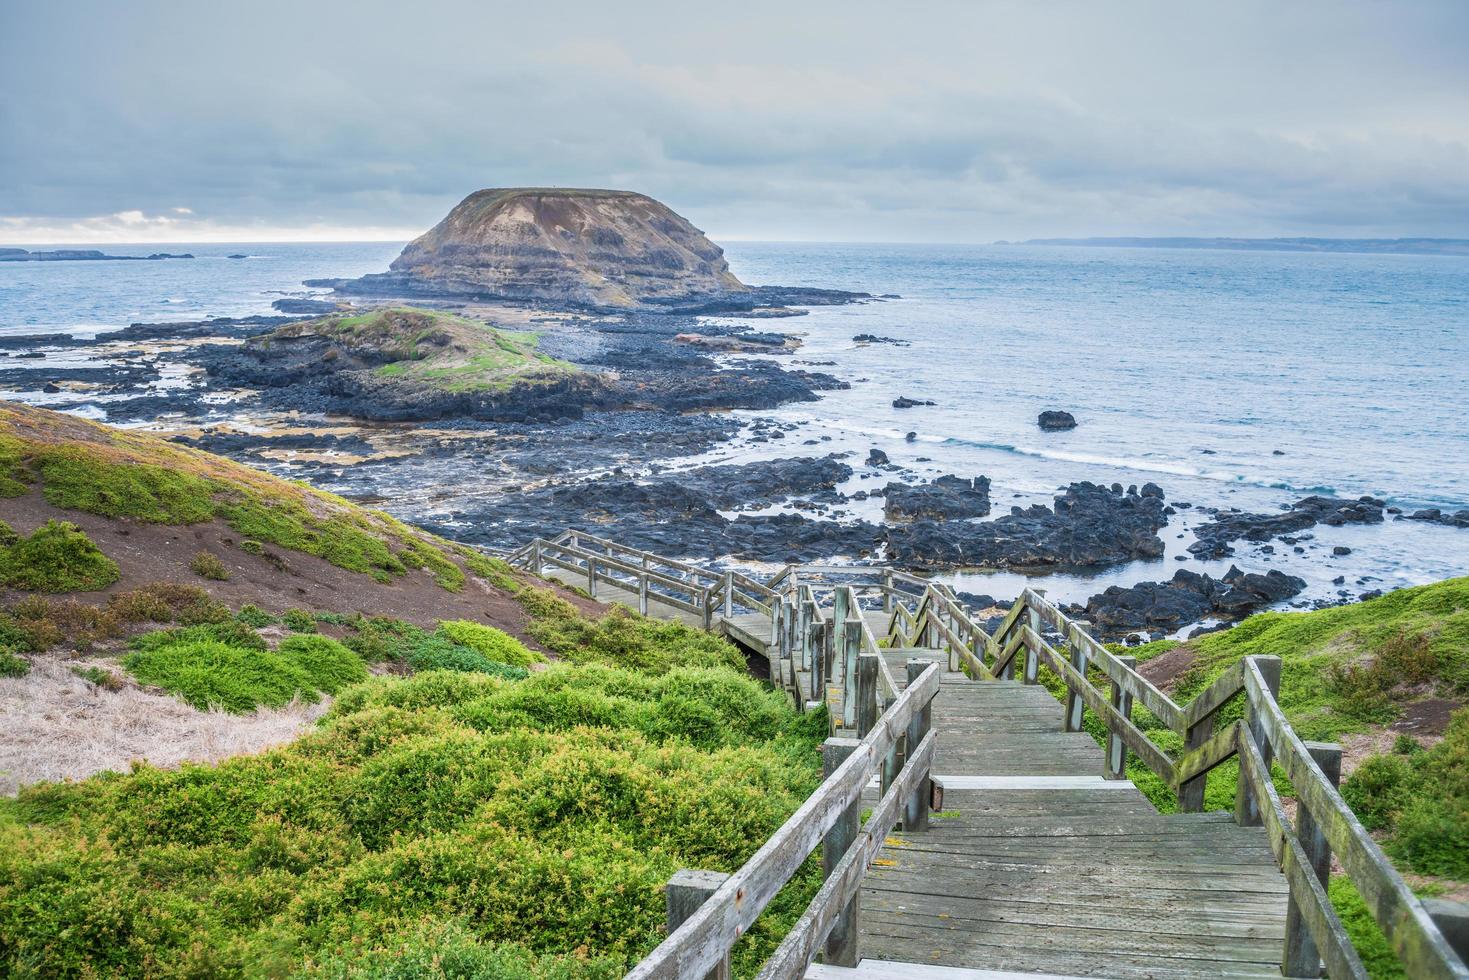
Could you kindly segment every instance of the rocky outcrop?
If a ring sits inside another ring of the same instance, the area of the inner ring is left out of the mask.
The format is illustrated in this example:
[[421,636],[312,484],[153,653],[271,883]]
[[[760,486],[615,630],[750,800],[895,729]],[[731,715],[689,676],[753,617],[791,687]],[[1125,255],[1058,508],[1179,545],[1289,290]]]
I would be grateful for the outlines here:
[[1181,569],[1167,582],[1144,582],[1129,588],[1113,586],[1089,599],[1084,607],[1073,606],[1068,612],[1091,621],[1095,632],[1105,637],[1114,637],[1140,630],[1169,633],[1205,617],[1241,618],[1263,607],[1291,598],[1306,588],[1304,579],[1273,570],[1265,574],[1246,573],[1233,565],[1222,579]]
[[1048,410],[1040,413],[1037,422],[1038,426],[1044,431],[1062,431],[1074,429],[1077,423],[1073,415],[1069,412],[1057,410]]
[[990,480],[984,476],[968,479],[952,476],[943,476],[929,483],[913,486],[897,483],[889,483],[884,491],[885,501],[884,516],[892,521],[932,520],[937,521],[974,519],[986,516],[990,513]]
[[1314,495],[1302,499],[1282,513],[1268,514],[1241,512],[1219,512],[1213,521],[1195,528],[1196,542],[1188,547],[1189,552],[1201,558],[1222,558],[1233,554],[1232,542],[1240,539],[1258,543],[1305,530],[1319,523],[1330,526],[1379,523],[1383,521],[1384,501],[1367,495],[1350,501]]
[[923,520],[887,530],[888,551],[895,562],[912,567],[996,567],[1097,566],[1163,556],[1165,546],[1156,532],[1167,523],[1161,489],[1150,483],[1141,492],[1115,484],[1109,488],[1087,482],[1073,483],[1055,500],[1053,509],[1038,504],[1027,509],[1013,508],[1011,514],[986,523]]
[[1447,526],[1463,528],[1469,528],[1469,509],[1463,509],[1456,512],[1446,512],[1438,508],[1419,509],[1408,515],[1404,515],[1403,519],[1441,524]]

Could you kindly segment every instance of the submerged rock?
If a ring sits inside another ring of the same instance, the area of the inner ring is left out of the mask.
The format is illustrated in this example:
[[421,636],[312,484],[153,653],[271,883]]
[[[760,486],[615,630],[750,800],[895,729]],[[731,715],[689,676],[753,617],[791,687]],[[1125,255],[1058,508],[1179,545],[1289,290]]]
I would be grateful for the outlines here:
[[1039,427],[1045,431],[1062,431],[1076,428],[1077,423],[1073,415],[1069,412],[1058,410],[1048,410],[1040,413],[1037,422]]
[[1274,514],[1238,512],[1218,514],[1212,522],[1195,527],[1196,542],[1187,548],[1190,553],[1203,558],[1222,558],[1233,554],[1232,542],[1240,539],[1261,543],[1307,529],[1319,523],[1331,526],[1378,523],[1383,521],[1384,501],[1367,495],[1351,501],[1313,495],[1296,502],[1285,512]]
[[918,400],[909,398],[905,396],[901,396],[892,402],[893,408],[904,409],[925,406],[933,406],[937,403],[927,400]]

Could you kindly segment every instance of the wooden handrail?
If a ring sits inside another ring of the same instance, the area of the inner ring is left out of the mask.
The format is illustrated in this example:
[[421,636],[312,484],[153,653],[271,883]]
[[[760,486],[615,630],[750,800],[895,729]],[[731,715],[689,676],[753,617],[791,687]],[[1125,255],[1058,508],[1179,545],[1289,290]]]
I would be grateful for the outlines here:
[[[847,758],[741,868],[732,874],[688,919],[627,974],[628,980],[669,980],[706,976],[745,932],[850,806],[860,799],[862,791],[916,715],[927,707],[939,690],[940,673],[931,664],[897,698]],[[928,773],[922,772],[913,779],[919,783]]]

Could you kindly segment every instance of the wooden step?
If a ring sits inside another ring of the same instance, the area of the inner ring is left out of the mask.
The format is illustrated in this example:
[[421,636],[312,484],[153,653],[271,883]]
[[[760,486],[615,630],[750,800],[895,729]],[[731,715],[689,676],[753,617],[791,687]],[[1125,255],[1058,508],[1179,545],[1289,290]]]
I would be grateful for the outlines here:
[[808,980],[1078,980],[1076,978],[1053,974],[1022,973],[950,967],[930,964],[864,959],[854,968],[839,967],[813,963],[804,975]]

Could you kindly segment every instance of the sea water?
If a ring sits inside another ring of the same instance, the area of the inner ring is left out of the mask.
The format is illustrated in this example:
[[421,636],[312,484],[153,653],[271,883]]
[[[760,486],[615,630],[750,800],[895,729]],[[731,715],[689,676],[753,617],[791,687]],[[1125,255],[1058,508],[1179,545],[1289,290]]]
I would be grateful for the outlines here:
[[[750,325],[797,333],[804,346],[782,361],[849,380],[851,388],[760,415],[799,425],[785,441],[724,445],[699,462],[852,451],[855,465],[874,447],[917,475],[988,476],[996,511],[1043,501],[1070,481],[1161,485],[1170,502],[1271,512],[1308,493],[1379,496],[1399,507],[1469,508],[1469,257],[1015,246],[735,243],[726,246],[733,271],[747,282],[844,288],[897,297]],[[81,336],[142,322],[267,313],[281,295],[301,295],[301,280],[383,271],[402,243],[107,246],[112,253],[192,252],[192,261],[0,263],[0,334],[66,331]],[[1273,567],[1308,578],[1311,597],[1411,584],[1469,572],[1469,531],[1390,519],[1378,527],[1318,528],[1303,556],[1276,542],[1274,555],[1240,542],[1235,562],[1255,572]],[[1198,511],[1184,510],[1162,534],[1170,549],[1164,559],[1093,573],[1050,576],[1045,583],[1059,599],[1081,599],[1107,585],[1170,577],[1176,566],[1222,573],[1231,562],[1199,562],[1185,552]],[[964,588],[1009,596],[1020,583],[1017,575],[952,576]],[[1035,418],[1046,408],[1070,411],[1079,425],[1069,432],[1041,432]],[[859,465],[846,490],[879,487],[893,477]],[[892,338],[904,345],[855,343],[860,333]],[[900,396],[937,403],[906,410],[891,405]],[[876,502],[849,508],[853,516],[878,517]],[[1350,556],[1330,555],[1336,544],[1354,549]]]

